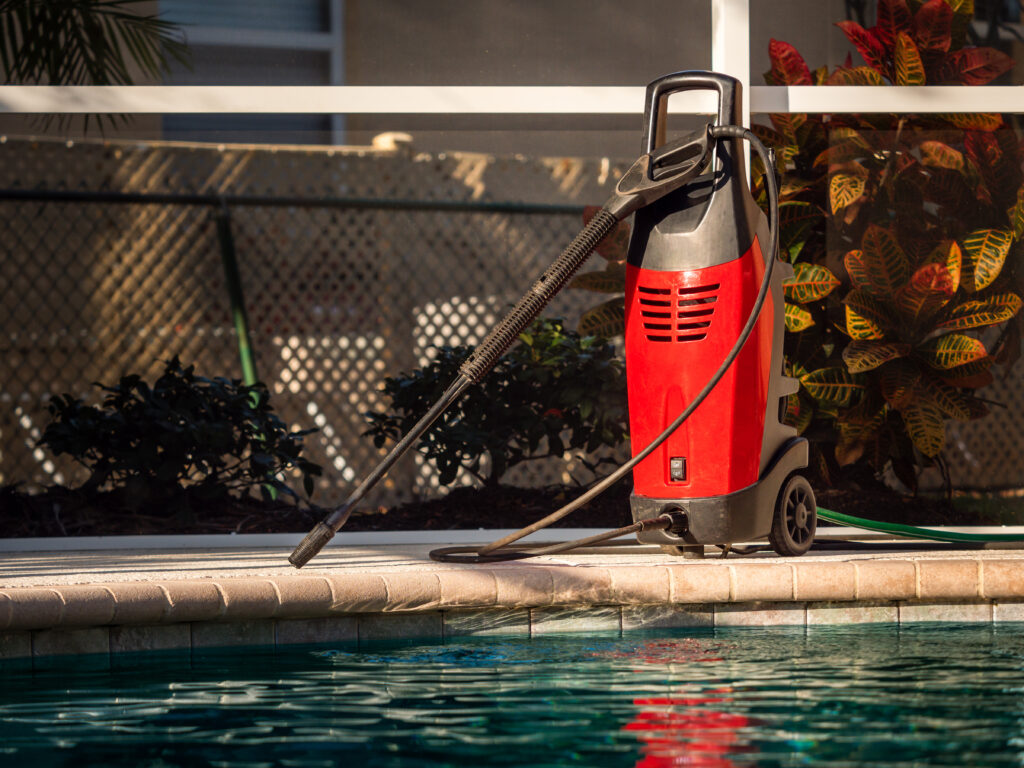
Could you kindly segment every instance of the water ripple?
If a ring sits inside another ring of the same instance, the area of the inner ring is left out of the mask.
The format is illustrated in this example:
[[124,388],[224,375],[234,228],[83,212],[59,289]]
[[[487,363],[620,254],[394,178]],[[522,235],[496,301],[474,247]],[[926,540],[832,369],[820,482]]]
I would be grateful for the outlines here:
[[0,695],[0,763],[38,768],[63,765],[146,766],[205,765],[226,767],[369,765],[428,767],[457,765],[602,766],[918,766],[922,765],[1021,766],[1024,762],[1024,636],[1011,628],[965,627],[899,628],[883,626],[825,630],[741,629],[653,635],[456,640],[439,645],[393,644],[369,648],[207,655],[179,667],[158,664],[106,671],[7,672]]

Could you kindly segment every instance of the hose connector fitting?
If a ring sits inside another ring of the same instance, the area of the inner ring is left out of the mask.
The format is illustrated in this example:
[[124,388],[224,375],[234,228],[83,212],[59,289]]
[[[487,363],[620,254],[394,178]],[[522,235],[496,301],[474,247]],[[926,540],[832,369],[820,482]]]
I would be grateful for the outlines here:
[[661,529],[674,535],[682,535],[688,531],[688,521],[684,512],[679,509],[674,509],[663,513],[656,519],[664,521],[664,525]]

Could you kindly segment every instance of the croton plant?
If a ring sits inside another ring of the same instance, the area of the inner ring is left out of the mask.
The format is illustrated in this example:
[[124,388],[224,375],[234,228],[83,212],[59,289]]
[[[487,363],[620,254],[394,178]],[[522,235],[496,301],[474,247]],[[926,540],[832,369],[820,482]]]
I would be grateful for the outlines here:
[[[801,391],[789,399],[787,420],[811,439],[818,471],[828,483],[841,466],[865,464],[877,471],[890,466],[907,485],[916,487],[917,468],[934,464],[948,477],[941,457],[947,421],[981,417],[991,405],[977,391],[993,381],[992,365],[1009,366],[1020,352],[1020,258],[1024,236],[1023,150],[1016,132],[998,114],[886,115],[830,115],[779,114],[754,130],[775,151],[780,175],[780,242],[783,258],[793,263],[796,275],[785,286],[787,372],[801,380]],[[879,0],[873,28],[845,20],[837,24],[865,63],[811,70],[793,45],[772,39],[767,83],[781,85],[982,85],[1008,71],[1014,62],[994,48],[967,46],[967,29],[974,12],[972,0]],[[576,277],[573,287],[621,293],[626,232],[619,231],[598,250],[606,258],[605,270]],[[621,331],[620,297],[584,313],[580,331],[607,335]],[[763,184],[755,168],[754,190],[764,203]]]

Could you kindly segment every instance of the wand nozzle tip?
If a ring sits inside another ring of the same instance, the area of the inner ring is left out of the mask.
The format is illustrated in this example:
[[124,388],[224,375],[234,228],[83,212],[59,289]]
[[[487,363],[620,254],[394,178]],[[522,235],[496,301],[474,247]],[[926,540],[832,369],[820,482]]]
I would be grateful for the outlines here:
[[295,549],[288,559],[291,564],[297,568],[301,568],[311,560],[335,535],[335,530],[324,522],[320,522],[310,531]]

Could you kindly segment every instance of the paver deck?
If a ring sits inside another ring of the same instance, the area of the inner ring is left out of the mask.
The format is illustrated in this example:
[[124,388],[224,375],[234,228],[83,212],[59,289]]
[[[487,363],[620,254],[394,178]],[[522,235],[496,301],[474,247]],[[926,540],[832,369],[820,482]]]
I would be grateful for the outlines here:
[[[784,560],[769,553],[722,559],[686,560],[641,547],[484,565],[442,564],[430,560],[427,552],[439,544],[329,546],[301,571],[287,564],[290,546],[138,550],[0,551],[0,661],[42,659],[63,654],[115,654],[127,651],[305,643],[352,642],[409,637],[440,639],[458,635],[613,630],[691,626],[946,621],[996,622],[1024,621],[1024,550],[951,550],[940,547],[888,552],[841,550]],[[494,540],[491,532],[479,532],[479,542]]]

